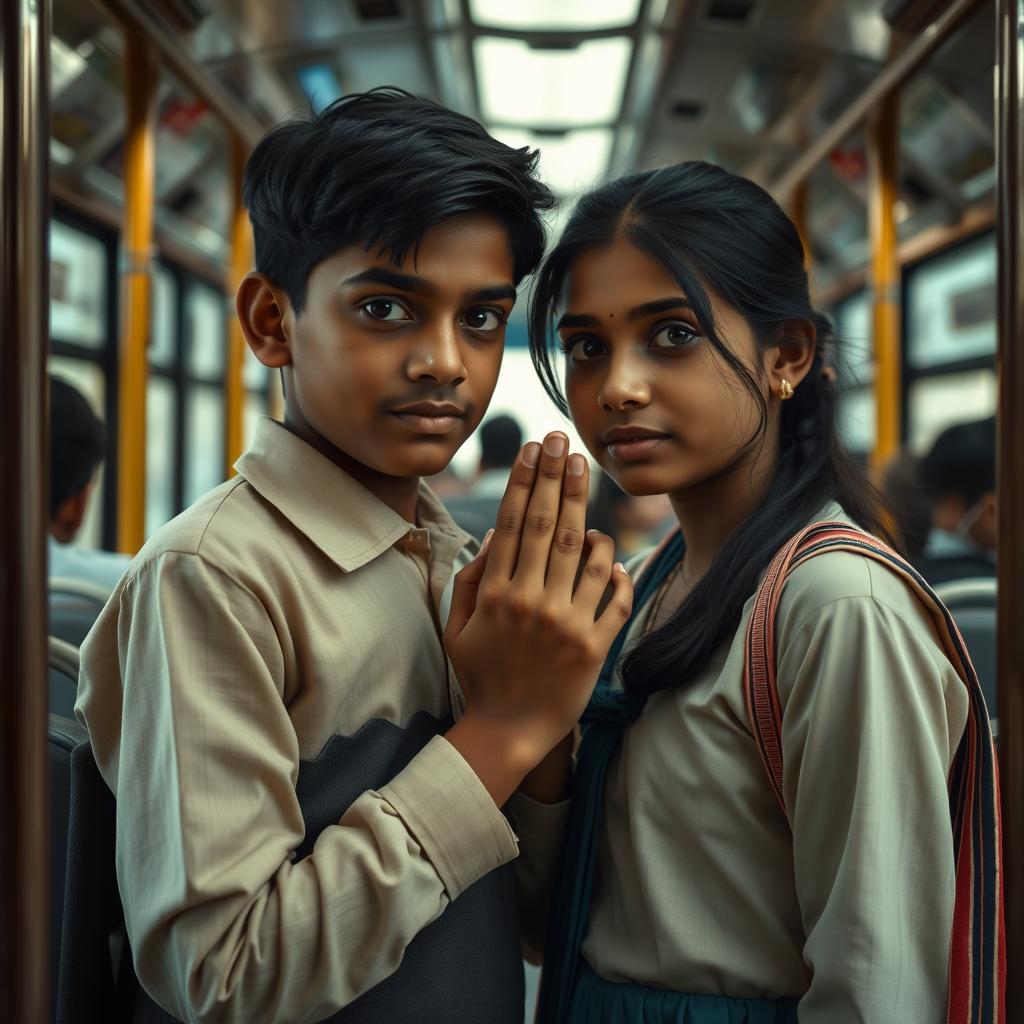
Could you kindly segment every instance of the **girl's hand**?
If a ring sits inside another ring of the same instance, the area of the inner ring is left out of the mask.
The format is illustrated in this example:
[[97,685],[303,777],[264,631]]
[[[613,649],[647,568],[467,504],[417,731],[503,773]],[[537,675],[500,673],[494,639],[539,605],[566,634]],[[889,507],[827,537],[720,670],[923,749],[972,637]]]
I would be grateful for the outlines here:
[[[557,432],[546,437],[543,449],[534,441],[524,447],[513,468],[492,537],[484,552],[456,577],[444,644],[468,699],[466,713],[448,735],[500,803],[572,728],[587,703],[610,645],[627,620],[632,609],[632,583],[620,564],[613,565],[614,547],[611,539],[594,531],[585,537],[585,517],[590,471],[583,455],[567,457],[567,438]],[[610,584],[611,593],[606,605],[602,601]]]

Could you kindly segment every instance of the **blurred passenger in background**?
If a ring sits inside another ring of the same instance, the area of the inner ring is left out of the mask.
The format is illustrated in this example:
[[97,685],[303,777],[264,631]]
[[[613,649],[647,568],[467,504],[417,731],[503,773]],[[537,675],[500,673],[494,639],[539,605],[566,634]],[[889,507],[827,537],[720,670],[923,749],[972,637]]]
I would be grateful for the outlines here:
[[904,553],[915,565],[921,557],[930,532],[932,511],[930,499],[924,490],[921,478],[921,459],[908,451],[902,451],[892,458],[885,468],[882,479],[882,491],[888,502],[903,540]]
[[659,541],[675,522],[670,501],[666,495],[630,495],[621,489],[609,475],[603,473],[599,475],[596,493],[592,500],[588,517],[588,526],[612,537],[616,546],[616,558],[626,561]]
[[508,477],[522,444],[522,428],[512,416],[501,414],[484,421],[478,433],[481,449],[481,454],[477,474],[465,494],[444,500],[448,511],[459,526],[480,540],[494,524],[501,498],[508,482]]
[[995,418],[957,424],[942,432],[922,461],[921,480],[932,507],[932,527],[917,566],[931,584],[959,579],[996,576],[997,525],[995,447]]
[[96,473],[104,459],[105,431],[103,423],[93,411],[84,395],[63,379],[50,376],[50,502],[48,532],[49,578],[82,580],[100,587],[109,592],[113,590],[129,564],[130,558],[125,555],[71,545],[81,528],[93,493]]

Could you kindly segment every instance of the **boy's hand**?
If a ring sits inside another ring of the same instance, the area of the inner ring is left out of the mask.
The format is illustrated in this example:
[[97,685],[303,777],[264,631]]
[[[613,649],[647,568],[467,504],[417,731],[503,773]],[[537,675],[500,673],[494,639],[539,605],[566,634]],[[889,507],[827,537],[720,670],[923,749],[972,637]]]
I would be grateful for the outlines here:
[[[494,532],[481,554],[456,577],[450,614],[444,637],[445,647],[467,695],[467,712],[447,736],[473,767],[498,803],[502,803],[524,777],[573,727],[587,703],[609,647],[629,616],[632,605],[632,582],[620,564],[613,565],[614,547],[611,539],[595,531],[584,535],[590,469],[583,455],[567,456],[567,438],[558,433],[547,436],[543,448],[534,441],[524,447],[512,470]],[[610,583],[611,599],[598,611]],[[577,583],[580,558],[586,557]]]

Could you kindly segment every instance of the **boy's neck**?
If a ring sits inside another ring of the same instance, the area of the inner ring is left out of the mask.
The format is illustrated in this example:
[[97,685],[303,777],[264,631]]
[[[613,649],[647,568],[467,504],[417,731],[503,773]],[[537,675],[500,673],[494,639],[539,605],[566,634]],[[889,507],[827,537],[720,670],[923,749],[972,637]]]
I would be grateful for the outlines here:
[[379,473],[354,459],[325,439],[301,418],[292,418],[286,414],[283,425],[326,457],[409,523],[416,524],[420,477],[394,477]]

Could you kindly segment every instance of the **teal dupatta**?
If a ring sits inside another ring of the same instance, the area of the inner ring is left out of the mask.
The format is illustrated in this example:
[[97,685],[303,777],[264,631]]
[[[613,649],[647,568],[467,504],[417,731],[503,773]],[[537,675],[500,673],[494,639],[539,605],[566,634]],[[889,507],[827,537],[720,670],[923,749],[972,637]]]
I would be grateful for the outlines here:
[[636,583],[633,616],[611,647],[589,705],[581,720],[583,732],[574,774],[569,823],[557,870],[554,903],[546,941],[546,952],[536,1024],[562,1024],[567,1021],[600,1024],[761,1024],[795,1024],[797,1000],[736,999],[711,995],[694,995],[629,983],[613,983],[599,977],[582,958],[581,949],[587,932],[593,896],[597,845],[601,827],[608,769],[619,748],[626,728],[639,717],[647,701],[614,686],[614,675],[631,625],[683,556],[684,544],[680,531],[673,531],[649,558]]

